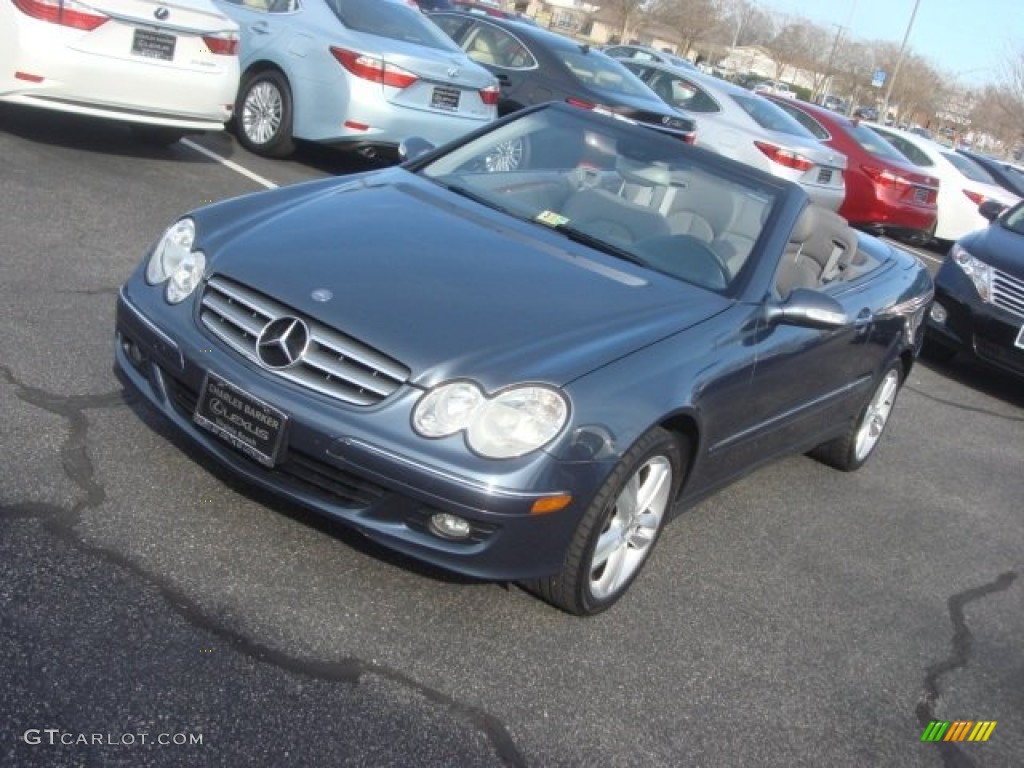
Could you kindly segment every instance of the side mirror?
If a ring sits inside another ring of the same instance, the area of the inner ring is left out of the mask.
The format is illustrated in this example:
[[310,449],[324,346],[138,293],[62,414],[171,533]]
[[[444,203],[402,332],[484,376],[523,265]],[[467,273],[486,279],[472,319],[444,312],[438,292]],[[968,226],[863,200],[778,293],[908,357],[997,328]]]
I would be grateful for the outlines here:
[[1007,207],[996,200],[988,199],[979,205],[978,210],[981,215],[986,219],[993,222]]
[[400,160],[404,162],[414,159],[434,149],[436,147],[427,140],[417,136],[413,136],[401,141],[399,145],[398,152]]
[[847,325],[849,321],[841,304],[832,297],[818,291],[805,288],[798,288],[793,290],[785,300],[779,303],[771,303],[766,306],[766,319],[770,325],[787,325],[814,329],[829,330],[841,328]]

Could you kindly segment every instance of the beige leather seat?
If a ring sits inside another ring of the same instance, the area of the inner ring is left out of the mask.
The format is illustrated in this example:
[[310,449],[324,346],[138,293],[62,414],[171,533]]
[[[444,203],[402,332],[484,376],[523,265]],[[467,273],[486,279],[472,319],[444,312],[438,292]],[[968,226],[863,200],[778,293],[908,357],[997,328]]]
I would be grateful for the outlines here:
[[795,288],[818,288],[840,277],[843,270],[854,257],[857,247],[857,238],[844,219],[833,212],[812,204],[803,210],[791,235],[789,246],[784,254],[776,278],[776,288],[780,296],[784,298]]

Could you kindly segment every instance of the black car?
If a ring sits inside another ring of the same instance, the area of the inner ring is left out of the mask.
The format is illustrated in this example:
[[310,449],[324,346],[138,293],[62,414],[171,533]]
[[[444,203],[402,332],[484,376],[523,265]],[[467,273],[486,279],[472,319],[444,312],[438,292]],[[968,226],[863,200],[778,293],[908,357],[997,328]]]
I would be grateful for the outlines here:
[[1007,210],[994,200],[982,204],[978,210],[992,221],[987,228],[970,233],[954,243],[936,278],[936,298],[928,316],[926,335],[926,350],[930,358],[942,361],[950,359],[959,351],[973,352],[983,362],[1024,377],[1024,202]]
[[472,59],[496,75],[500,88],[498,112],[501,117],[524,107],[554,100],[566,102],[582,108],[610,111],[675,135],[689,143],[696,141],[696,121],[671,109],[645,84],[615,59],[592,47],[539,27],[511,20],[458,12],[440,12],[429,15]]
[[994,180],[1001,186],[1020,197],[1024,198],[1024,172],[1003,160],[987,155],[959,148],[957,152],[973,160],[987,170]]
[[[611,115],[550,103],[521,111],[395,168],[289,186],[196,209],[170,225],[121,289],[117,310],[115,354],[118,371],[171,425],[235,475],[342,522],[408,556],[475,577],[516,581],[565,610],[587,615],[606,609],[627,591],[672,515],[776,457],[807,451],[844,471],[861,467],[879,443],[902,382],[914,364],[933,283],[912,255],[854,231],[839,216],[810,204],[801,187]],[[487,167],[496,146],[512,142],[531,148],[516,171]],[[554,143],[558,154],[531,151]]]

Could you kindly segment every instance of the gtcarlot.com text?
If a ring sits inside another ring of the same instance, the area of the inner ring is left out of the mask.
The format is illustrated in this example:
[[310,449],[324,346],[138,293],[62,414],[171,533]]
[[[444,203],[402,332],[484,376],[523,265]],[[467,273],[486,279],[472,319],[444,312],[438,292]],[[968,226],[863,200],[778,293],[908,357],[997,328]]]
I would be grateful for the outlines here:
[[147,732],[121,733],[80,733],[65,731],[58,728],[46,728],[42,729],[28,729],[23,734],[23,741],[28,745],[71,746],[79,745],[112,746],[158,745],[163,746],[194,746],[203,744],[203,734],[193,733],[151,733]]

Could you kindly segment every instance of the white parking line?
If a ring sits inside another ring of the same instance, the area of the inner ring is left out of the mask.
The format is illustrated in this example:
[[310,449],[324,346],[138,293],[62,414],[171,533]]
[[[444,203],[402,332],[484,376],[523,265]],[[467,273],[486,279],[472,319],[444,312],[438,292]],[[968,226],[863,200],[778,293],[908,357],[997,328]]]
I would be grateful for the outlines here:
[[276,189],[279,185],[255,173],[232,161],[227,159],[204,147],[188,139],[182,138],[181,143],[193,150],[252,180],[268,189]]

